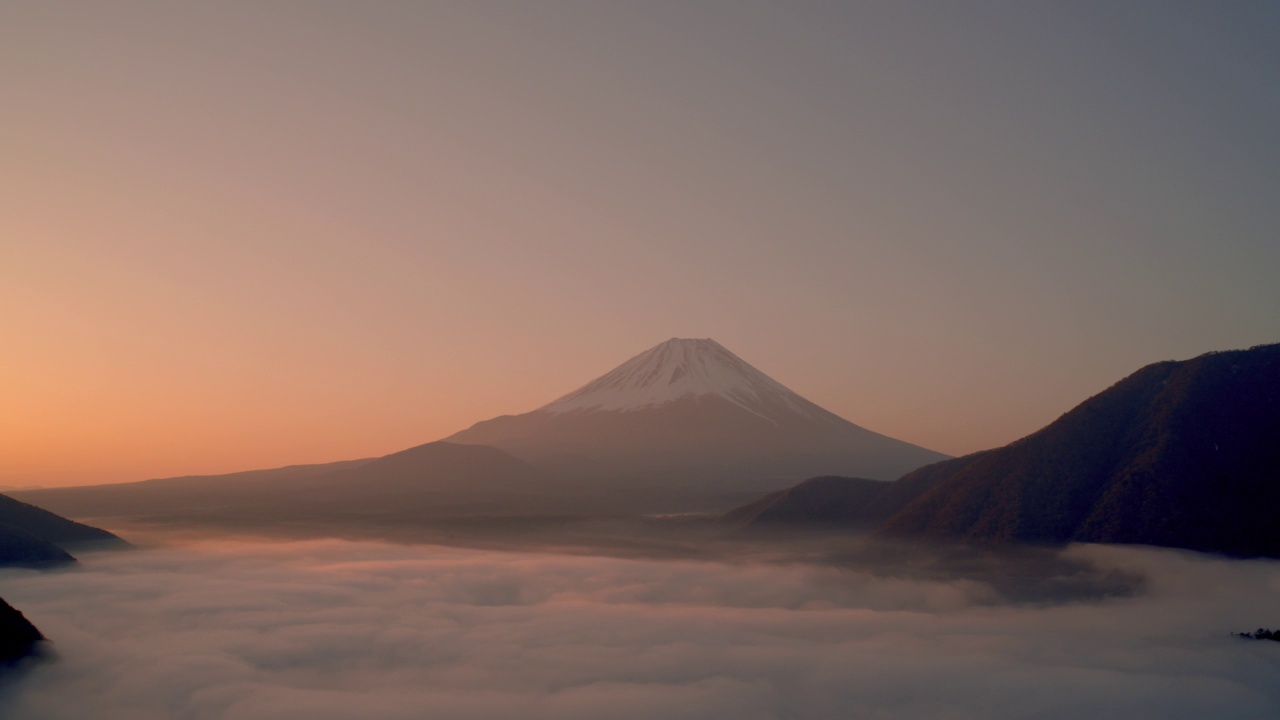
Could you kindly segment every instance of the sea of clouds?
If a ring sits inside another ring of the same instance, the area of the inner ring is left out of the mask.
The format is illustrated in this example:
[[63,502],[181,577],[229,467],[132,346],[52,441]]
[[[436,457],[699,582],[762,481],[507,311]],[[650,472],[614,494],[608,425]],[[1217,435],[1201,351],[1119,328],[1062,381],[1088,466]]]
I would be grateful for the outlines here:
[[1066,551],[1069,560],[1147,578],[1137,594],[1050,603],[1005,602],[990,584],[971,578],[916,578],[813,563],[625,558],[327,540],[301,541],[206,541],[86,556],[80,569],[50,573],[0,572],[0,593],[53,639],[56,656],[0,686],[0,716],[8,720],[288,719],[591,719],[1024,718],[1275,718],[1280,716],[1280,643],[1243,640],[1229,633],[1280,621],[1280,562],[1230,561],[1186,552],[1079,545]]

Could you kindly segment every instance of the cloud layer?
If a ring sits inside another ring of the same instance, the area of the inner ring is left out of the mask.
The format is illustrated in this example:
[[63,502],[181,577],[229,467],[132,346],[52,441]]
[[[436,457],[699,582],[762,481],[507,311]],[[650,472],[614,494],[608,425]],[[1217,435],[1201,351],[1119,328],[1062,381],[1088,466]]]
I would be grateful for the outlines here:
[[186,719],[507,718],[732,718],[736,720],[775,718],[1273,718],[1280,712],[1280,644],[1242,641],[1227,633],[1280,622],[1273,599],[1280,593],[1280,563],[1224,561],[1191,554],[1128,548],[1075,547],[1069,558],[1148,576],[1147,591],[1139,596],[1045,607],[994,603],[992,587],[974,580],[891,578],[849,569],[802,564],[626,559],[325,540],[299,542],[210,542],[89,557],[82,570],[48,574],[12,571],[0,576],[0,592],[56,641],[57,658],[0,691],[0,716],[17,720],[92,716],[106,720]]

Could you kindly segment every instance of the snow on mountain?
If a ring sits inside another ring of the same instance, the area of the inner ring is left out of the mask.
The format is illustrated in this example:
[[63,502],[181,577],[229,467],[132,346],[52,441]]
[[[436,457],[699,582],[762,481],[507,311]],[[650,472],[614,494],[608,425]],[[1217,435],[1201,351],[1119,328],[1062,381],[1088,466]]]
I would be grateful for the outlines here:
[[671,339],[646,351],[577,390],[535,410],[482,421],[445,439],[452,443],[492,445],[529,462],[564,473],[602,477],[650,477],[664,480],[779,478],[837,474],[891,480],[919,466],[945,459],[944,455],[864,429],[799,396],[710,339]]
[[818,408],[741,359],[713,340],[673,338],[650,349],[583,387],[544,406],[538,411],[555,414],[577,411],[630,411],[661,406],[685,398],[704,396],[716,396],[775,423],[783,419],[779,414],[813,416]]

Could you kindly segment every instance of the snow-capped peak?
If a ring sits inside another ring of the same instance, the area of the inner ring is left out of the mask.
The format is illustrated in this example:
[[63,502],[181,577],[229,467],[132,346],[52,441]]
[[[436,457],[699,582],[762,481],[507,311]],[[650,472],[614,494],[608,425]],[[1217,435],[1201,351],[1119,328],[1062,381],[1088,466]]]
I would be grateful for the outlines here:
[[824,412],[750,365],[711,339],[685,339],[673,338],[646,351],[583,387],[543,407],[540,411],[554,414],[590,410],[629,411],[660,406],[684,398],[714,395],[774,422],[780,421],[779,414],[812,416]]

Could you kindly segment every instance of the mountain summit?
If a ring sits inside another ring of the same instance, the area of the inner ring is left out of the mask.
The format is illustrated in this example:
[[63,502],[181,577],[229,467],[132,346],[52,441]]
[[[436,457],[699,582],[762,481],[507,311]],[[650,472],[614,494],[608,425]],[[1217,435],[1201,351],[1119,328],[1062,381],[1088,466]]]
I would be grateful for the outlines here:
[[[646,351],[581,388],[531,412],[484,421],[446,439],[377,458],[202,477],[170,478],[112,485],[23,491],[21,498],[71,516],[204,519],[212,522],[367,525],[446,518],[551,516],[725,510],[765,490],[773,490],[817,474],[851,474],[888,480],[945,456],[858,427],[795,394],[712,340],[672,339]],[[0,546],[4,546],[3,505],[0,501]]]
[[866,430],[814,404],[775,381],[711,339],[672,339],[645,351],[583,387],[531,412],[487,420],[445,439],[452,443],[493,445],[523,459],[564,471],[596,476],[692,478],[715,480],[762,478],[797,478],[820,474],[851,474],[891,480],[916,467],[943,459],[943,455]]
[[542,412],[553,414],[581,411],[632,411],[655,408],[681,399],[714,396],[777,424],[793,420],[798,416],[825,420],[833,416],[788,389],[741,359],[712,339],[687,339],[673,338],[646,351],[583,387],[541,408]]

